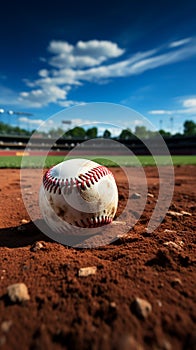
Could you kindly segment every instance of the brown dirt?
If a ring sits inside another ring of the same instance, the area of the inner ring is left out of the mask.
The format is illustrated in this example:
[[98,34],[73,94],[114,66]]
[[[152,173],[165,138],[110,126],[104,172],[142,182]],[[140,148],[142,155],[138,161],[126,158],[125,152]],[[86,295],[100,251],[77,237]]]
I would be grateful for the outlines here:
[[[165,350],[178,349],[189,350],[196,349],[196,320],[195,295],[196,285],[195,262],[195,185],[195,167],[175,167],[175,190],[170,210],[177,212],[185,211],[191,214],[178,217],[167,215],[158,228],[152,234],[146,230],[148,221],[153,211],[158,193],[158,177],[156,169],[152,167],[145,167],[148,183],[148,191],[155,197],[148,197],[145,209],[136,225],[123,237],[111,244],[94,249],[78,249],[65,246],[51,240],[39,231],[37,227],[31,222],[23,204],[20,189],[20,174],[18,169],[0,170],[1,183],[0,196],[0,343],[0,349],[32,349],[62,349],[123,350],[160,349]],[[10,284],[23,282],[27,285],[30,296],[30,300],[20,304],[10,302],[7,295],[7,288]],[[39,178],[35,176],[31,177],[31,172],[27,169],[26,177],[31,179],[31,185],[26,185],[29,202],[35,217],[40,220],[34,184],[39,184]],[[119,169],[113,169],[119,189],[119,213],[123,211],[127,198],[127,186],[125,178]],[[153,308],[147,318],[141,318],[137,313],[134,301],[138,297],[147,300]],[[97,266],[97,274],[86,277],[78,277],[78,269],[89,266]],[[43,244],[41,250],[32,249],[38,240]],[[120,225],[116,229],[121,234]]]

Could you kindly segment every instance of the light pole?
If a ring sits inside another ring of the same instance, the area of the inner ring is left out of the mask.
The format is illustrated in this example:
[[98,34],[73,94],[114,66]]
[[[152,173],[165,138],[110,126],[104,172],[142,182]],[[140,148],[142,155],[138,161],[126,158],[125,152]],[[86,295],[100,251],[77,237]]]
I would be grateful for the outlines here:
[[173,131],[174,118],[172,117],[170,117],[171,127],[171,135]]

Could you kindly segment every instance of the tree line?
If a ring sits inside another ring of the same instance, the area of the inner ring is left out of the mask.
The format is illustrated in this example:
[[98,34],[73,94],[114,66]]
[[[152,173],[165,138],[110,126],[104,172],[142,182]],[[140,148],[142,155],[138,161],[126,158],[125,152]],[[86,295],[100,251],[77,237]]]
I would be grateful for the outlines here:
[[[160,134],[164,137],[190,136],[196,136],[196,123],[191,120],[186,120],[183,125],[183,134],[179,133],[173,134],[162,129],[158,131],[152,131],[148,130],[145,126],[136,126],[134,133],[130,128],[124,129],[121,132],[116,138],[119,139],[123,139],[127,140],[132,139],[136,137],[143,138],[149,138],[154,137],[159,134]],[[63,138],[84,139],[98,138],[98,127],[93,127],[86,129],[80,126],[75,127],[66,131],[61,128],[56,128],[51,129],[47,132],[39,132],[40,137],[44,137],[57,138],[61,134]],[[0,134],[5,135],[12,135],[31,136],[36,130],[29,131],[23,128],[12,126],[6,123],[0,122]],[[111,133],[107,128],[100,137],[107,138],[111,138]]]

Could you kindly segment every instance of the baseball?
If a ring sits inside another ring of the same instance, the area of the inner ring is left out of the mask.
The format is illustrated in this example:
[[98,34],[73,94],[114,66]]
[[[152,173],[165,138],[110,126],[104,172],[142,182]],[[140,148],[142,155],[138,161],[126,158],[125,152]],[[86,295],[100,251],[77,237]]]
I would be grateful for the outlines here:
[[39,194],[39,204],[42,215],[45,221],[52,231],[58,233],[67,233],[71,234],[74,229],[89,228],[93,228],[102,226],[111,223],[116,213],[118,202],[118,191],[116,183],[112,173],[108,168],[88,159],[72,159],[62,162],[48,170],[44,175]]

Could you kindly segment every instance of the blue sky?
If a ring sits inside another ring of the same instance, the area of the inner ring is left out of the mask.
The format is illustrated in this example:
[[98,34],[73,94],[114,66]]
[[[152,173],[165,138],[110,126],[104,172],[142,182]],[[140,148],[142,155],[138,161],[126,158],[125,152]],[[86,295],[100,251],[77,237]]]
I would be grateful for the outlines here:
[[[93,102],[105,102],[119,104],[133,109],[144,116],[158,129],[162,126],[166,130],[174,132],[182,131],[184,120],[196,120],[196,4],[195,0],[181,1],[147,1],[143,0],[135,1],[122,0],[109,3],[105,1],[76,1],[71,3],[58,0],[54,2],[36,1],[24,2],[20,0],[12,3],[4,2],[1,6],[0,37],[0,112],[9,110],[32,113],[32,116],[18,115],[10,115],[6,113],[0,113],[1,120],[26,127],[37,128],[41,122],[54,114],[72,106]],[[98,121],[94,115],[87,119],[79,115],[71,121],[73,126],[79,123]],[[128,118],[123,123],[123,127],[129,127],[134,130],[134,126]],[[119,125],[119,116],[114,116],[112,122]],[[104,116],[106,123],[108,116]]]

